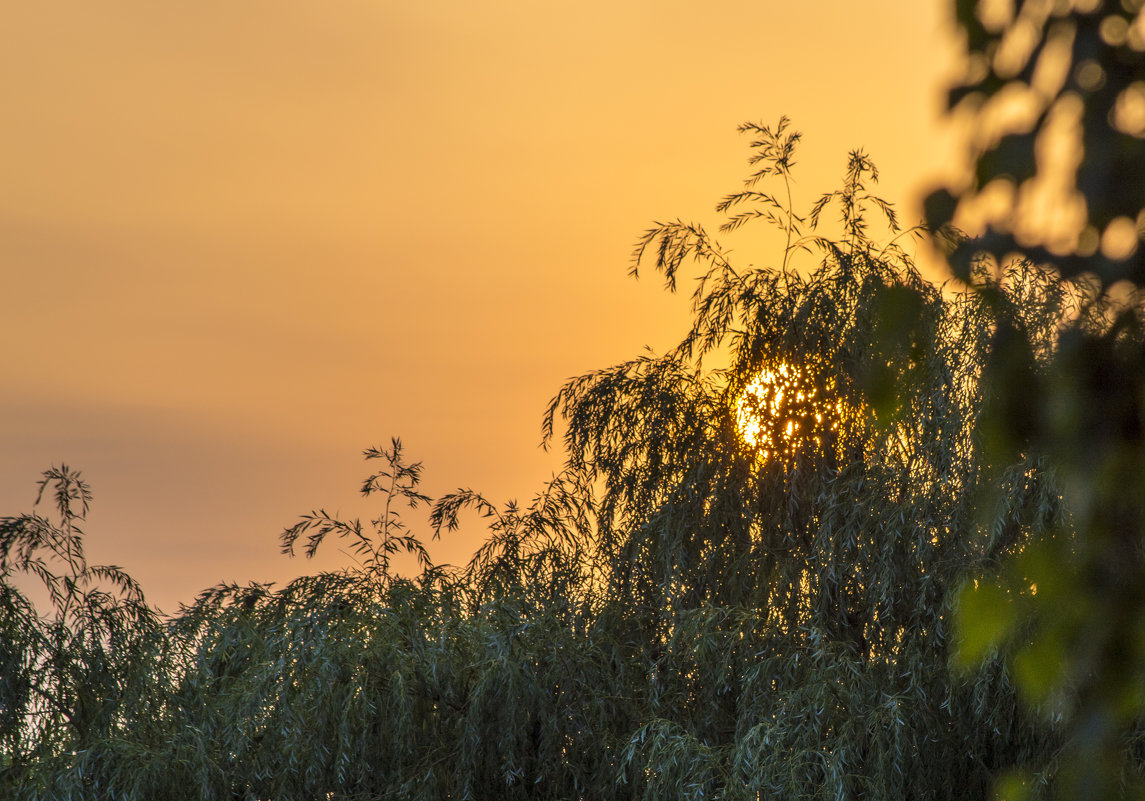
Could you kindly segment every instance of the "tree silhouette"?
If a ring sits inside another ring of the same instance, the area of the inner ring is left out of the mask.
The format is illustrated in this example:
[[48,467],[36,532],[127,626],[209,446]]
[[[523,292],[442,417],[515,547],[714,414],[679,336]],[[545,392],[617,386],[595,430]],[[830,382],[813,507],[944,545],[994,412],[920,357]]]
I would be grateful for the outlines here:
[[[785,245],[770,267],[743,266],[701,224],[655,223],[638,241],[631,269],[659,272],[672,290],[694,274],[693,323],[677,347],[573,378],[555,395],[542,420],[546,443],[561,429],[566,465],[528,504],[496,504],[469,488],[433,500],[420,492],[421,465],[407,462],[398,441],[365,454],[383,465],[362,486],[383,508],[372,526],[313,511],[282,534],[283,549],[315,553],[330,534],[346,539],[358,556],[355,568],[303,578],[279,589],[261,585],[211,587],[151,636],[125,640],[123,655],[150,677],[139,694],[107,697],[117,725],[29,752],[18,738],[36,724],[19,682],[2,684],[6,731],[0,787],[10,797],[360,799],[983,798],[999,773],[1026,769],[1039,791],[1055,784],[1066,738],[1060,692],[1026,705],[999,646],[1028,640],[1022,609],[1056,590],[1048,576],[1008,583],[1008,564],[1034,569],[1051,547],[1070,548],[1074,512],[1053,464],[1041,451],[999,447],[991,429],[1015,400],[990,379],[999,336],[1011,337],[1034,387],[1041,387],[1058,352],[1046,346],[1046,331],[1100,326],[1100,304],[1022,261],[998,275],[976,262],[977,292],[949,292],[924,282],[900,242],[920,232],[900,230],[892,208],[872,193],[877,171],[861,150],[849,155],[841,188],[798,210],[788,190],[799,137],[783,119],[775,126],[750,124],[752,173],[744,190],[720,202],[727,237],[758,221],[779,226]],[[429,564],[423,537],[453,533],[470,517],[486,528],[486,542],[464,569]],[[423,557],[419,574],[394,572],[389,558],[402,550]],[[1009,608],[1014,625],[971,612],[975,605]],[[872,214],[886,224],[889,244],[874,239]],[[17,553],[22,539],[9,536],[3,554]],[[20,654],[51,655],[31,643]],[[429,508],[421,528],[410,512]]]
[[[140,586],[118,567],[90,565],[85,558],[82,527],[92,496],[80,473],[63,466],[45,471],[39,485],[35,508],[50,491],[56,515],[38,511],[0,520],[0,788],[8,789],[13,776],[36,790],[39,777],[67,764],[66,755],[131,732],[134,716],[147,713],[163,700],[144,655],[160,635],[158,616],[146,603]],[[29,581],[38,583],[49,608],[42,612],[34,602]]]

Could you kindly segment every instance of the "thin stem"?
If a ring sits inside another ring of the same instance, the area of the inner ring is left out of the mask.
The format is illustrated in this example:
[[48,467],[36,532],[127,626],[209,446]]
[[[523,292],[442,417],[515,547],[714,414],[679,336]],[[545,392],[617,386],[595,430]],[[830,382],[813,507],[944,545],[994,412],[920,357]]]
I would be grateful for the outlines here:
[[793,222],[793,206],[789,173],[785,166],[782,171],[788,200],[787,211],[786,241],[782,266],[784,270],[786,270],[791,250],[791,242]]

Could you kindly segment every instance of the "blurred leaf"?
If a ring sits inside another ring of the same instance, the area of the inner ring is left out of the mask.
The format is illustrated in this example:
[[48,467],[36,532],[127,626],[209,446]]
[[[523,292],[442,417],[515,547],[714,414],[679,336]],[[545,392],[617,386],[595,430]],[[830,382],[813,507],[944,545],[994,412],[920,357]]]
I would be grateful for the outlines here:
[[1046,701],[1054,691],[1060,689],[1066,676],[1066,669],[1069,663],[1065,644],[1060,635],[1060,629],[1051,625],[1039,627],[1034,640],[1019,649],[1013,659],[1014,669],[1018,686],[1029,703],[1037,705]]
[[1031,778],[1027,773],[1020,771],[1008,771],[997,779],[994,789],[994,798],[998,801],[1028,801],[1031,797]]
[[964,668],[974,667],[1000,647],[1012,631],[1016,620],[1016,613],[1011,599],[1007,592],[996,583],[986,580],[966,584],[958,595],[956,625],[957,637],[956,642],[955,663]]
[[919,335],[917,329],[923,309],[923,301],[917,290],[897,284],[880,286],[876,291],[873,304],[872,354],[860,379],[869,402],[881,423],[886,425],[899,416],[902,400],[912,392],[908,386],[916,378],[911,370]]
[[924,217],[927,227],[932,231],[937,231],[952,222],[957,205],[957,199],[948,189],[940,188],[929,193],[924,200]]
[[1017,328],[1013,320],[1004,317],[997,325],[991,344],[991,351],[984,381],[987,394],[983,423],[983,429],[987,437],[987,447],[1004,462],[1014,453],[1026,451],[1042,431],[1040,407],[1044,398],[1042,382],[1037,372],[1034,354],[1028,337]]

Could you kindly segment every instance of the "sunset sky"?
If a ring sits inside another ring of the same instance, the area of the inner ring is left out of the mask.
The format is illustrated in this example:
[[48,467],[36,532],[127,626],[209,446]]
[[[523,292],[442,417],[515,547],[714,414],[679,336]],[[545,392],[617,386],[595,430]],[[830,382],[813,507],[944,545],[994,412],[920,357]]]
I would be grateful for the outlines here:
[[[0,282],[5,302],[0,360],[0,516],[30,511],[40,471],[60,462],[81,470],[96,494],[86,531],[90,559],[124,566],[165,611],[217,581],[284,581],[302,572],[351,564],[334,546],[312,564],[278,555],[278,532],[312,507],[357,512],[363,449],[401,435],[410,458],[424,461],[427,493],[471,486],[495,500],[528,499],[560,463],[538,447],[543,406],[567,378],[676,343],[688,322],[687,294],[670,296],[651,272],[636,281],[626,276],[632,243],[653,220],[681,218],[719,227],[712,206],[746,176],[747,141],[735,129],[745,119],[770,124],[786,113],[803,135],[795,198],[803,208],[837,185],[850,148],[864,147],[880,167],[882,192],[912,223],[922,193],[955,168],[956,138],[941,116],[942,98],[957,53],[943,0],[570,1],[212,0],[39,0],[5,5],[0,18]],[[481,536],[477,521],[434,551],[444,561],[464,562]],[[778,260],[772,239],[736,241],[736,257],[759,265]]]

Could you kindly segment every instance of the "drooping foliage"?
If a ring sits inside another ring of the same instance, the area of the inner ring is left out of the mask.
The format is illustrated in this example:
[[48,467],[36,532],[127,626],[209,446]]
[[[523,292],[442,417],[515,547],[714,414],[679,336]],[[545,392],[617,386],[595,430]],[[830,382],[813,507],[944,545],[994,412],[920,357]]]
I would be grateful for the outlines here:
[[[136,582],[116,566],[89,565],[84,552],[82,525],[91,501],[91,493],[79,473],[63,466],[44,472],[33,513],[0,519],[0,789],[11,792],[16,782],[32,793],[41,785],[34,779],[68,764],[67,754],[130,732],[132,716],[152,714],[165,701],[146,656],[159,640],[159,621]],[[49,489],[55,514],[38,509]],[[39,608],[33,600],[37,594],[43,601]]]
[[[694,323],[676,348],[572,379],[558,392],[544,418],[545,439],[564,443],[567,466],[529,504],[497,506],[470,489],[432,500],[419,491],[420,465],[406,462],[399,441],[365,454],[383,466],[361,488],[380,502],[380,517],[364,524],[313,511],[282,534],[283,549],[314,553],[330,535],[347,541],[359,566],[297,580],[283,587],[213,587],[173,618],[155,622],[141,605],[126,638],[71,618],[62,627],[116,655],[120,683],[99,695],[104,724],[90,731],[57,724],[49,740],[36,733],[43,703],[5,673],[0,791],[15,798],[361,799],[962,798],[987,796],[998,773],[1020,768],[1049,788],[1063,739],[1054,703],[1022,704],[990,631],[954,628],[955,605],[980,603],[998,570],[1050,536],[1068,544],[1070,512],[1053,473],[1035,451],[983,449],[983,411],[1009,402],[982,380],[991,344],[1001,330],[1026,342],[1034,381],[1055,348],[1048,333],[1101,316],[1088,301],[1027,264],[976,276],[994,294],[947,292],[924,281],[900,243],[914,236],[871,191],[878,175],[865,153],[852,153],[840,188],[799,213],[789,191],[798,137],[783,119],[777,126],[750,125],[753,172],[744,189],[719,204],[728,237],[760,220],[778,226],[784,244],[772,267],[741,264],[699,224],[658,223],[639,240],[632,269],[658,271],[672,290],[695,268]],[[41,569],[25,556],[35,515],[3,520],[4,600],[24,616],[5,619],[4,660],[26,666],[61,660],[84,687],[101,674],[82,654],[24,634],[47,626],[9,576]],[[487,527],[487,540],[464,570],[432,565],[411,513],[428,505],[428,532],[448,535],[473,516]],[[998,586],[996,600],[1015,608],[1043,588]],[[394,572],[392,557],[405,551],[422,560],[416,576]],[[875,240],[873,215],[886,226],[889,245]],[[56,547],[65,540],[43,534],[35,547]],[[132,592],[113,609],[137,609]]]

